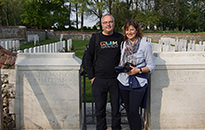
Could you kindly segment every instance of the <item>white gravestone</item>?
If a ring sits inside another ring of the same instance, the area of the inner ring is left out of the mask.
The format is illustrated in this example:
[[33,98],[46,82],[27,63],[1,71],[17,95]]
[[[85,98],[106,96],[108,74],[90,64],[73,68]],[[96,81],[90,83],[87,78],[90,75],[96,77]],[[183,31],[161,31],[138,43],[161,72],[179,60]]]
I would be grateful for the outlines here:
[[32,129],[41,129],[64,130],[81,130],[81,114],[80,95],[79,72],[81,60],[74,55],[74,53],[35,53],[37,54],[32,53],[26,54],[18,54],[16,64],[16,71],[17,75],[16,84],[16,114],[16,127],[18,130],[23,129],[29,130]]
[[53,42],[51,45],[51,52],[54,53],[55,51],[55,44]]
[[59,48],[58,43],[59,45],[59,42],[55,42],[57,43],[54,43],[54,49],[55,47],[54,52],[58,52]]
[[4,48],[5,48],[5,44],[4,41],[0,41],[0,45]]
[[8,41],[5,41],[5,49],[9,50],[7,49],[9,49],[9,45]]
[[47,43],[45,50],[46,53],[50,52],[49,51],[49,45]]
[[52,53],[52,44],[49,44],[49,53]]
[[60,41],[64,40],[63,39],[63,34],[60,34]]
[[67,42],[67,50],[70,51],[72,47],[72,39],[68,39]]
[[29,53],[33,53],[33,48],[29,48]]

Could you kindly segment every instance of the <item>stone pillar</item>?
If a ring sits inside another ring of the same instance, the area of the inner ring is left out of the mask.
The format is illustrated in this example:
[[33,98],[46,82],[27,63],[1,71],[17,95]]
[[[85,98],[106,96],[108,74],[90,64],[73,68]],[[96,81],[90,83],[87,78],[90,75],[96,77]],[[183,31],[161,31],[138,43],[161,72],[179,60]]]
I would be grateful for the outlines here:
[[156,67],[155,71],[152,73],[151,78],[150,112],[151,116],[150,121],[151,119],[151,130],[169,129],[171,130],[182,129],[186,130],[189,129],[193,129],[197,130],[205,129],[205,93],[204,95],[205,89],[205,79],[204,81],[205,73],[205,53],[203,52],[165,52],[161,53],[154,53],[155,57]]
[[37,54],[31,53],[23,54],[25,53],[21,53],[17,55],[16,68],[17,77],[16,82],[16,104],[15,108],[16,118],[16,127],[18,130],[23,129],[27,130],[30,129],[34,129],[71,130],[81,130],[82,128],[81,108],[80,89],[80,76],[79,72],[81,60],[74,55],[74,53],[35,53]]

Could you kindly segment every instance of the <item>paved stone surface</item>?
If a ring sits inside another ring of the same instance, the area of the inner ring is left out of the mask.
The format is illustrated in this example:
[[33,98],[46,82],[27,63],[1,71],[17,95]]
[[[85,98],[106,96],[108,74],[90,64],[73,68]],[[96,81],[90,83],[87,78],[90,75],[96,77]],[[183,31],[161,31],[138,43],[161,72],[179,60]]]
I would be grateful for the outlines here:
[[[96,130],[96,124],[94,112],[94,103],[92,107],[92,103],[86,103],[86,114],[87,130]],[[111,127],[111,108],[110,103],[107,103],[106,113],[107,123],[108,129],[106,130],[112,130]],[[122,115],[121,119],[122,123],[122,130],[129,130],[129,128],[126,116],[126,115],[125,111],[122,106],[121,108],[122,112],[121,110]]]

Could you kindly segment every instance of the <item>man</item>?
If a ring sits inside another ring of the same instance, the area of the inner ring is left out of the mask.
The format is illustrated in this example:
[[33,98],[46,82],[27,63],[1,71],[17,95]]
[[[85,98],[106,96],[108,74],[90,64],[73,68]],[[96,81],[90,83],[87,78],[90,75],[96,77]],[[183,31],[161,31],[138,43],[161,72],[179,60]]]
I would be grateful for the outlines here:
[[108,14],[105,14],[101,19],[101,23],[103,31],[99,33],[93,34],[90,40],[85,61],[87,73],[90,80],[92,84],[92,88],[93,96],[95,100],[95,112],[97,121],[96,128],[98,130],[105,130],[107,129],[106,118],[106,111],[107,95],[109,91],[110,96],[112,115],[112,130],[120,130],[121,128],[120,124],[121,122],[121,116],[119,110],[120,105],[119,102],[119,90],[117,78],[117,74],[115,71],[114,67],[119,65],[120,57],[120,45],[123,40],[123,35],[114,31],[114,19],[112,15]]

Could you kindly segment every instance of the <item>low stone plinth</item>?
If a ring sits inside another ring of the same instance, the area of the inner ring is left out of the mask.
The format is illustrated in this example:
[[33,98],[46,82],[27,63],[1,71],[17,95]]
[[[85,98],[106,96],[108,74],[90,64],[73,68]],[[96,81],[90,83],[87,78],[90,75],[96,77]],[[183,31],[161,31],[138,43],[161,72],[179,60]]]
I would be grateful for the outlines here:
[[79,75],[80,64],[81,60],[75,57],[74,53],[57,53],[47,54],[43,53],[33,54],[24,54],[20,53],[17,57],[16,66],[17,79],[16,80],[16,101],[15,105],[16,121],[16,129],[47,129],[58,130],[56,129],[77,130],[82,129],[81,126],[81,114],[80,88]]
[[156,68],[154,72],[152,73],[151,78],[151,93],[150,97],[151,101],[150,103],[151,121],[151,129],[171,129],[169,130],[178,129],[205,129],[205,93],[204,95],[205,89],[205,79],[204,81],[205,73],[205,52],[171,52],[167,53],[163,52],[164,53],[155,53]]

